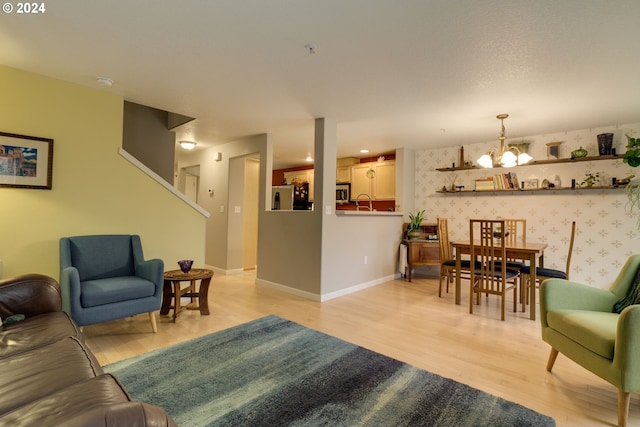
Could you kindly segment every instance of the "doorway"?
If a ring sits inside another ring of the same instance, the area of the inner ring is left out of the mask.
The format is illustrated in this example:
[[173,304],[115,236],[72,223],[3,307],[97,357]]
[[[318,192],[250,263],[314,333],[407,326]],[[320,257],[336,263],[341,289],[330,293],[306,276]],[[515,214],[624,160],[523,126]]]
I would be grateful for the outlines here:
[[198,199],[200,172],[200,165],[193,166],[187,167],[181,169],[181,174],[183,179],[180,181],[184,183],[184,187],[182,190],[186,197],[193,201],[193,202],[198,203]]

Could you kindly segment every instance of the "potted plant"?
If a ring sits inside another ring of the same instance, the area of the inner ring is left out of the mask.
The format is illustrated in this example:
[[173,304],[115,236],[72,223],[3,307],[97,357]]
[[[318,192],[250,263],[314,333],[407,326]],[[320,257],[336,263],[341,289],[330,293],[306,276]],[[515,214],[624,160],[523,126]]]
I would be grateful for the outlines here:
[[626,151],[623,157],[623,162],[627,164],[632,167],[636,167],[640,166],[640,138],[634,138],[627,134],[626,133],[627,140],[628,138],[628,143],[626,147]]
[[592,187],[593,185],[599,181],[599,177],[600,177],[599,173],[597,172],[594,174],[589,171],[586,171],[584,180],[581,182],[580,186]]
[[411,239],[417,239],[421,236],[421,231],[420,226],[423,220],[424,216],[425,210],[421,210],[414,214],[410,213],[409,216],[410,222],[407,229],[407,236]]
[[[636,167],[640,166],[640,138],[635,138],[628,134],[624,134],[627,138],[628,142],[625,153],[622,161],[632,167]],[[636,208],[640,209],[640,178],[632,179],[634,175],[632,175],[626,187],[626,190],[628,198],[628,206],[631,212]],[[640,229],[640,216],[638,219],[638,226]]]

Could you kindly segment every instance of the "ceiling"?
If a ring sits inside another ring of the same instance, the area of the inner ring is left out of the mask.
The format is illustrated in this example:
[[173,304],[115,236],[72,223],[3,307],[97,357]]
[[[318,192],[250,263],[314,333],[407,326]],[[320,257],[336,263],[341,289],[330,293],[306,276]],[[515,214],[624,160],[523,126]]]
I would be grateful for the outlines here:
[[[359,149],[368,148],[373,156],[399,148],[434,148],[497,140],[501,126],[495,115],[508,112],[507,139],[640,121],[640,3],[636,0],[486,0],[482,1],[426,0],[180,0],[96,1],[58,0],[45,3],[45,13],[26,15],[3,13],[0,31],[0,64],[120,94],[129,101],[197,118],[177,130],[177,139],[196,140],[200,149],[252,134],[269,133],[274,143],[274,168],[300,165],[313,150],[313,118],[324,117],[335,119],[338,125],[338,157],[360,156]],[[99,75],[115,80],[112,87],[98,86]]]

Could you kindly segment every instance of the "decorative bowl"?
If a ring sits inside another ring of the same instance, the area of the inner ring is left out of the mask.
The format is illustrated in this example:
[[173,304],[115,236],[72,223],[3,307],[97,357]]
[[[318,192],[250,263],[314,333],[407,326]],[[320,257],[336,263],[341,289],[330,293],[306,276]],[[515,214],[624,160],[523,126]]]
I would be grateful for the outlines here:
[[587,156],[588,155],[588,151],[580,146],[580,148],[571,152],[571,157],[574,158],[582,158]]
[[188,273],[191,269],[194,261],[192,260],[181,260],[177,262],[180,267],[181,270],[184,274]]

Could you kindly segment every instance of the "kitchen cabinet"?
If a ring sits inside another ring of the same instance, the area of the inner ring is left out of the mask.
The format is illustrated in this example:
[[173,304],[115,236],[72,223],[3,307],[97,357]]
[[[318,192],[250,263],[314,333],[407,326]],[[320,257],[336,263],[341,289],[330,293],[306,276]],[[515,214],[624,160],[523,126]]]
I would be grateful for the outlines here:
[[351,167],[347,166],[343,166],[345,167],[338,167],[336,170],[336,183],[350,183],[351,179]]
[[351,167],[360,163],[360,159],[353,157],[346,157],[337,159],[336,164],[336,183],[351,183]]
[[370,195],[372,200],[395,200],[395,159],[389,161],[362,163],[351,167],[351,200],[355,201],[358,195],[364,193]]

